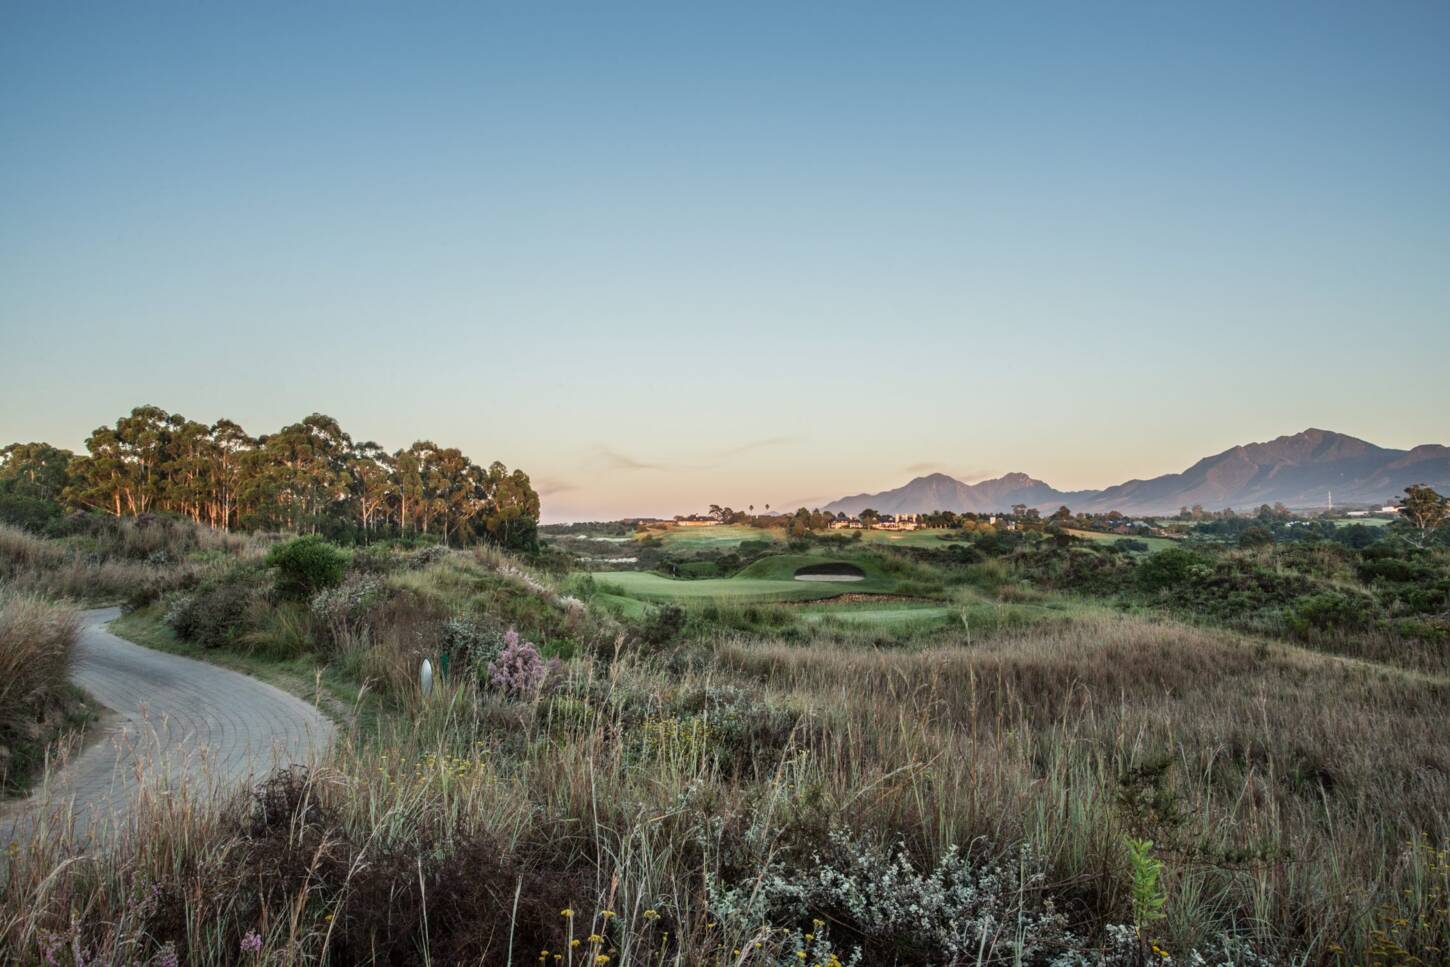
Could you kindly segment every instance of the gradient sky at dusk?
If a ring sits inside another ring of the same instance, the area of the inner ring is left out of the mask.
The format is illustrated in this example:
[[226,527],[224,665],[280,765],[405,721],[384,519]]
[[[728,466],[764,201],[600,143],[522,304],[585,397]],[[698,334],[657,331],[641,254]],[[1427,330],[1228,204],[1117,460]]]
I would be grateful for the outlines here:
[[1319,425],[1402,448],[1450,438],[1450,4],[716,4],[239,4],[12,4],[0,6],[0,441],[42,439],[76,449],[91,429],[146,401],[206,422],[226,415],[259,434],[319,410],[392,449],[424,437],[529,471],[552,519],[688,512],[710,503],[813,505],[939,468],[968,479],[1021,469],[1066,490],[1179,470],[1206,453]]

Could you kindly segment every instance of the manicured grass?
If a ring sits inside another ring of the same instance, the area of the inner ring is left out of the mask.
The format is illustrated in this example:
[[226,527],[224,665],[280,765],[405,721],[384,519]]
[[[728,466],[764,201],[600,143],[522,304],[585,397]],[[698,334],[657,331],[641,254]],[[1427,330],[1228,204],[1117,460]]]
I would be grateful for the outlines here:
[[766,529],[737,524],[698,527],[669,526],[661,529],[650,529],[638,532],[635,538],[658,537],[671,551],[706,550],[729,550],[746,541],[763,541],[778,542],[783,540],[783,531],[779,529]]
[[[616,590],[627,596],[649,601],[699,601],[713,599],[726,599],[760,601],[798,601],[833,597],[848,593],[890,594],[897,590],[900,583],[869,558],[840,557],[828,555],[788,554],[770,556],[755,562],[732,577],[691,580],[677,580],[649,572],[596,572],[595,579],[608,595]],[[794,575],[799,568],[833,562],[848,563],[860,569],[866,575],[862,580],[845,582],[816,582],[796,581]]]
[[626,595],[647,601],[700,601],[712,599],[727,599],[769,601],[807,600],[834,596],[860,587],[861,582],[846,584],[812,583],[768,578],[756,579],[740,577],[693,580],[676,580],[650,572],[602,572],[595,575],[597,583],[605,589],[617,589]]
[[947,606],[915,602],[861,602],[857,603],[809,605],[798,608],[797,613],[801,619],[808,622],[837,621],[850,624],[898,626],[917,623],[925,625],[943,623],[956,619],[956,610]]
[[1333,521],[1336,527],[1344,527],[1358,524],[1373,527],[1378,527],[1387,526],[1393,522],[1391,519],[1380,517],[1366,517],[1368,518],[1337,519]]
[[598,590],[594,595],[591,601],[622,618],[635,619],[644,617],[648,611],[648,606],[640,599],[621,594],[616,594]]
[[1113,534],[1066,528],[1066,532],[1076,537],[1109,544],[1122,540],[1131,540],[1140,541],[1148,545],[1149,552],[1154,553],[1174,546],[1176,542],[1172,539],[1157,537],[1145,537]]
[[924,528],[912,531],[872,530],[851,530],[831,531],[826,533],[851,535],[860,534],[862,543],[875,543],[901,546],[937,548],[957,544],[967,544],[971,541],[959,530],[944,528]]

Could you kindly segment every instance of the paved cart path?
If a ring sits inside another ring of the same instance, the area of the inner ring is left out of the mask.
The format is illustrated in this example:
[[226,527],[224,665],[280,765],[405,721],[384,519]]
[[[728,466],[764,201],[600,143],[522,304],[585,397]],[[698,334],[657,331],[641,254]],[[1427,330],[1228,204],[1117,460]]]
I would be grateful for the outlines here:
[[104,839],[129,818],[142,787],[178,790],[184,786],[194,795],[225,794],[279,766],[314,761],[331,742],[335,727],[315,707],[281,690],[243,674],[191,659],[142,647],[112,634],[104,625],[119,615],[118,608],[85,611],[72,668],[72,680],[111,712],[101,726],[103,732],[28,799],[9,804],[0,813],[0,849],[16,840],[24,847],[43,815],[72,813],[78,833],[90,839]]

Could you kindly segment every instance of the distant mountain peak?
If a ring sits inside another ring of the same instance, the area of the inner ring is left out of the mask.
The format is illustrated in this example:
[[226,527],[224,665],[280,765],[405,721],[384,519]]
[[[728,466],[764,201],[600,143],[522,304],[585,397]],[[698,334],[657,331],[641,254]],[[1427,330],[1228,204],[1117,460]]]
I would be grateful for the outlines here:
[[1413,483],[1426,483],[1443,491],[1450,490],[1450,447],[1425,443],[1409,451],[1384,448],[1352,436],[1313,426],[1266,442],[1242,444],[1202,459],[1181,473],[1130,481],[1099,491],[1062,492],[1020,470],[969,485],[941,472],[921,476],[894,490],[843,498],[824,508],[833,512],[858,513],[867,506],[885,514],[950,510],[958,512],[1008,511],[1015,503],[1048,510],[1064,504],[1075,510],[1135,513],[1168,513],[1185,506],[1201,505],[1210,509],[1254,507],[1273,502],[1304,508],[1327,505],[1332,490],[1335,505],[1381,503]]

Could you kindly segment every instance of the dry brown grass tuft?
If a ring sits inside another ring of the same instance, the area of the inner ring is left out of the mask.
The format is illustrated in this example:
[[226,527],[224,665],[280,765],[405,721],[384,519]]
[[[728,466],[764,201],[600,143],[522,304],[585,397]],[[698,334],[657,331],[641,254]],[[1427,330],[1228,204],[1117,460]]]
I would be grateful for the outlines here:
[[67,679],[73,647],[80,627],[77,613],[72,609],[26,593],[0,588],[0,789],[10,785],[15,772],[27,769],[44,751],[45,744],[52,738],[50,725],[62,697],[68,693]]

